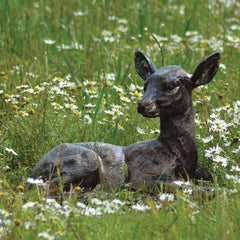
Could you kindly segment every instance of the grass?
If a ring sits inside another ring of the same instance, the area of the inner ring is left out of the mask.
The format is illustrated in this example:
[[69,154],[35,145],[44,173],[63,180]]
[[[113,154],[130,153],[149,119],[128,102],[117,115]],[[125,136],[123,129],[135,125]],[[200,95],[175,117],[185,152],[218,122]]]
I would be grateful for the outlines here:
[[[53,1],[11,1],[1,0],[0,5],[0,14],[3,18],[0,22],[0,161],[0,237],[7,239],[177,239],[239,239],[240,206],[239,202],[240,101],[240,69],[239,64],[240,42],[239,14],[240,6],[237,1],[157,1]],[[196,117],[196,126],[199,149],[199,161],[210,169],[215,179],[216,195],[212,200],[198,195],[192,196],[182,192],[177,193],[178,201],[171,201],[166,194],[158,191],[153,194],[140,191],[115,190],[106,194],[99,188],[92,192],[83,195],[80,189],[73,189],[71,196],[65,193],[56,202],[38,186],[30,190],[26,189],[28,177],[37,161],[51,149],[62,142],[100,141],[120,145],[129,145],[137,141],[157,138],[159,126],[159,119],[147,119],[137,114],[136,103],[141,98],[143,82],[134,70],[133,58],[134,52],[137,47],[146,53],[158,67],[171,64],[178,65],[192,73],[201,60],[216,51],[222,52],[222,63],[216,76],[207,87],[197,89],[193,92]],[[122,203],[111,202],[117,199]],[[96,198],[101,202],[93,202]]]

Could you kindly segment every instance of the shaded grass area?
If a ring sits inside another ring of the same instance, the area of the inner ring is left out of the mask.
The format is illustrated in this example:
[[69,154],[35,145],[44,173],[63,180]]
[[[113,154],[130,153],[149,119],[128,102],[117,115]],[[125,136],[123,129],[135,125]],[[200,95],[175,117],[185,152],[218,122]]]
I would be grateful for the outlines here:
[[[45,208],[41,205],[44,202],[38,202],[36,206],[32,208],[30,207],[9,217],[13,222],[12,231],[5,239],[24,239],[29,238],[34,239],[40,232],[48,233],[49,239],[59,238],[68,239],[74,238],[75,239],[124,239],[188,239],[238,239],[239,233],[239,195],[235,195],[230,198],[223,192],[211,201],[205,201],[199,205],[196,202],[189,205],[189,201],[182,197],[176,202],[163,201],[160,210],[157,210],[151,198],[147,197],[144,201],[149,206],[150,210],[141,212],[136,210],[127,210],[129,206],[122,206],[122,212],[94,217],[80,215],[81,207],[75,207],[71,204],[63,203],[63,208],[61,209],[52,202],[48,201],[47,205],[53,207]],[[21,204],[18,199],[15,203],[14,208],[18,207],[21,209]],[[35,224],[34,218],[38,219]],[[3,216],[3,220],[8,217]]]

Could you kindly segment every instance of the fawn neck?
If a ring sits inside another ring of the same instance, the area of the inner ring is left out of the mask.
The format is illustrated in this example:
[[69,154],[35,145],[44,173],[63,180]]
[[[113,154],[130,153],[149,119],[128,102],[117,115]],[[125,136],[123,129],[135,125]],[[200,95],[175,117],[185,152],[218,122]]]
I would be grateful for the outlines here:
[[179,137],[183,137],[185,136],[189,138],[193,141],[196,142],[195,123],[194,113],[192,103],[189,108],[183,113],[178,115],[166,116],[161,116],[160,119],[160,134],[158,138],[161,142],[161,139],[171,138],[173,140]]

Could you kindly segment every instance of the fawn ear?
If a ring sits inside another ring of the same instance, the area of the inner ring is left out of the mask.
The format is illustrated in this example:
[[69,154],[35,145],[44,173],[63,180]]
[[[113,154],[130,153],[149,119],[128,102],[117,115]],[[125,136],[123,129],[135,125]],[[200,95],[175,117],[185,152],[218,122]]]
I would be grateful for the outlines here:
[[191,78],[191,79],[193,83],[193,88],[206,84],[212,80],[218,69],[220,62],[221,56],[219,52],[216,52],[208,57],[199,64],[195,70]]
[[147,56],[140,51],[138,50],[136,50],[135,53],[135,67],[137,72],[140,76],[142,78],[145,80],[146,80],[146,78],[157,70],[156,66],[153,63]]

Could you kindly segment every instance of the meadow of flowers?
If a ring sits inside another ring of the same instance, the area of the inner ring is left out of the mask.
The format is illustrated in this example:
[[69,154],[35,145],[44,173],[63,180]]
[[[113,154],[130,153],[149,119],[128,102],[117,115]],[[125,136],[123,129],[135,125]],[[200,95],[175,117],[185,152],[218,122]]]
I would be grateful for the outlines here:
[[[240,178],[240,52],[240,4],[237,0],[191,1],[164,0],[122,1],[23,1],[0,1],[0,97],[0,170],[0,238],[7,239],[240,239],[240,210],[239,192]],[[159,119],[147,119],[137,113],[136,104],[143,94],[143,83],[135,71],[133,61],[134,51],[139,48],[147,54],[159,67],[166,65],[178,65],[192,73],[199,62],[209,55],[217,51],[221,52],[222,58],[218,73],[209,84],[194,90],[193,95],[197,139],[199,146],[199,161],[213,173],[214,181],[214,194],[206,196],[194,191],[187,182],[176,182],[182,190],[163,192],[159,189],[140,189],[134,192],[126,189],[114,189],[110,192],[105,192],[99,185],[94,191],[86,192],[78,186],[69,193],[65,193],[58,189],[50,193],[42,181],[28,178],[32,169],[38,160],[48,151],[62,142],[100,141],[120,145],[129,145],[137,141],[156,138],[159,133]],[[31,190],[26,189],[28,182],[35,184]]]

